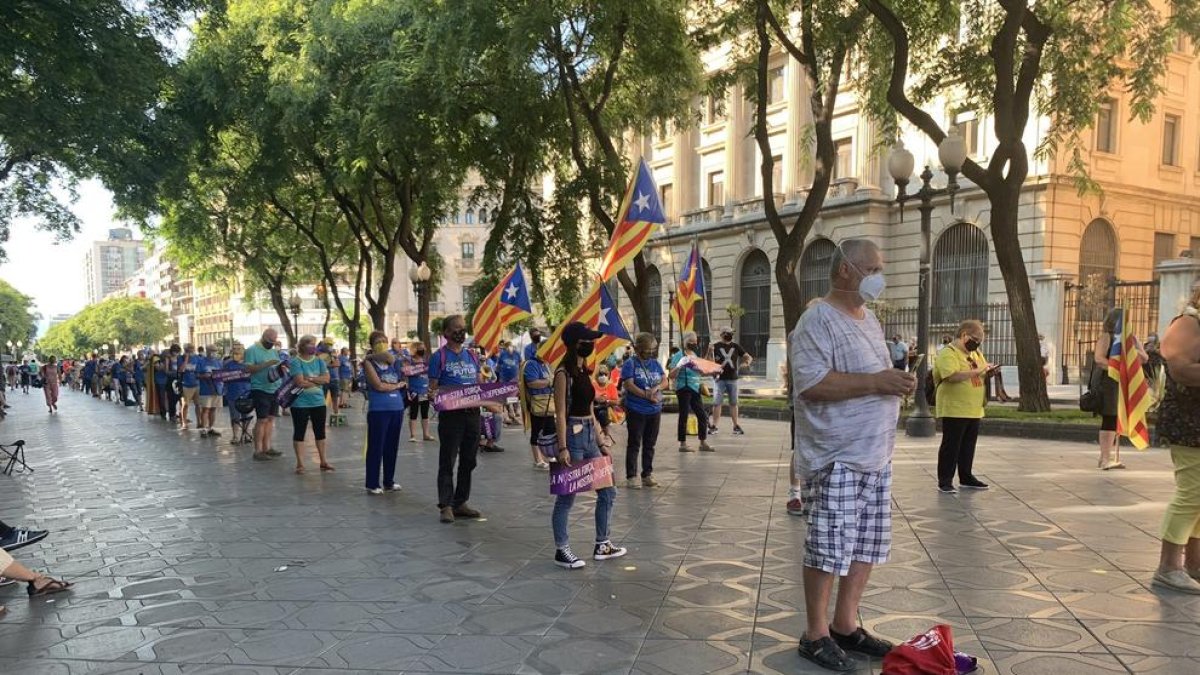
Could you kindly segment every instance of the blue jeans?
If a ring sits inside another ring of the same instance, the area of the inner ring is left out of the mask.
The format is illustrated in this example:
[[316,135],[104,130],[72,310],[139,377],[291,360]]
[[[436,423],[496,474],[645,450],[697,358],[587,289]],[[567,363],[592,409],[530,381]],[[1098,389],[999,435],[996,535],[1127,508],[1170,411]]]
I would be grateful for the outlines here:
[[[572,463],[601,456],[596,437],[596,430],[591,419],[568,418],[568,439],[567,444]],[[568,523],[569,515],[575,499],[575,495],[557,495],[552,516],[552,526],[556,548],[566,547],[569,542],[569,530]],[[595,517],[596,543],[609,541],[609,524],[616,495],[615,487],[598,489]],[[574,428],[582,426],[578,433],[574,433]]]

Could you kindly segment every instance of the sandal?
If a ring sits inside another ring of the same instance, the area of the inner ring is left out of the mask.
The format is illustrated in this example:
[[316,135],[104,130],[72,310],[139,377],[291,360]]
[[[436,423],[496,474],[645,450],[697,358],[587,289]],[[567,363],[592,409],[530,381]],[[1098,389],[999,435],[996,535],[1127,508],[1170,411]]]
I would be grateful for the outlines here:
[[323,472],[333,472],[336,470],[332,465],[328,464],[321,464],[319,468]]
[[72,583],[64,581],[47,578],[47,583],[39,589],[35,585],[35,581],[28,582],[27,587],[27,594],[31,597],[53,594],[68,590],[72,587]]
[[296,468],[294,472],[298,475],[305,474],[305,468],[301,466]]
[[800,656],[826,669],[838,672],[849,672],[855,670],[858,664],[839,647],[832,637],[827,636],[814,641],[801,638],[798,650]]

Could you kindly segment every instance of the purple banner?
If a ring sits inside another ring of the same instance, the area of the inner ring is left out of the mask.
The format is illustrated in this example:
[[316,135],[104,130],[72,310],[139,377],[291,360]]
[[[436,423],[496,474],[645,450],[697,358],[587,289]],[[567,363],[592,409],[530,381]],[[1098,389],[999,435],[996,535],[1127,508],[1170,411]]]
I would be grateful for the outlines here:
[[574,463],[569,468],[556,463],[551,463],[550,490],[551,495],[569,495],[592,491],[604,488],[613,487],[613,469],[611,456],[603,455],[602,456]]
[[241,369],[232,369],[228,370],[217,370],[210,373],[214,382],[226,382],[248,380],[250,376],[249,373]]
[[504,400],[519,393],[518,384],[514,382],[508,383],[490,383],[471,385],[449,389],[439,389],[434,398],[434,408],[440,412],[480,407],[484,401],[495,400]]
[[402,373],[407,377],[411,377],[425,375],[428,371],[428,365],[425,363],[416,363],[407,365],[402,368]]
[[289,408],[304,390],[305,388],[290,381],[281,384],[275,395],[277,404],[282,408]]

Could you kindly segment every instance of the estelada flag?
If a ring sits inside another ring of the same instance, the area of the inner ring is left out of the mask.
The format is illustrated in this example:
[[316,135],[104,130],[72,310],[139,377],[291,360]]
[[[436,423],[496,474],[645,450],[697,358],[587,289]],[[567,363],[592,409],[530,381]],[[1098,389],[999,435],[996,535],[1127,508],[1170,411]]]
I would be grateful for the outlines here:
[[1118,382],[1118,434],[1127,436],[1136,449],[1149,448],[1150,439],[1147,418],[1151,397],[1140,359],[1140,346],[1130,329],[1127,310],[1121,308],[1118,312],[1118,322],[1114,333],[1115,339],[1109,352],[1108,375]]
[[675,297],[670,312],[672,317],[680,327],[682,334],[695,331],[695,302],[704,302],[705,290],[698,246],[693,245],[680,276],[677,284]]
[[646,162],[643,158],[639,163],[637,170],[626,191],[619,212],[617,221],[607,250],[600,265],[599,274],[602,281],[608,281],[630,262],[642,249],[657,225],[664,224],[666,220],[656,183]]
[[504,328],[512,322],[531,316],[532,312],[529,292],[522,266],[518,262],[514,267],[489,294],[485,297],[476,310],[472,321],[475,343],[483,347],[489,354],[496,349]]
[[606,284],[598,280],[577,308],[561,322],[550,337],[538,351],[539,355],[553,370],[565,355],[566,348],[561,339],[561,334],[566,325],[578,321],[604,334],[596,342],[591,362],[594,363],[602,360],[623,344],[632,341],[616,309]]

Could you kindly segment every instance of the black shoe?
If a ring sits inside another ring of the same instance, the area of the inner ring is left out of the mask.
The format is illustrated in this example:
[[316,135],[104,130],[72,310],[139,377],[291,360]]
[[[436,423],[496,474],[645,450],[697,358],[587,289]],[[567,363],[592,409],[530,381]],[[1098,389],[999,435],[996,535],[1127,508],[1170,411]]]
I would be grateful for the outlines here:
[[739,436],[744,435],[744,432],[740,426],[736,425],[735,425],[733,429],[733,434]]
[[584,560],[580,558],[572,552],[569,546],[556,549],[554,563],[559,566],[568,569],[579,569],[585,567],[586,564]]
[[715,426],[709,426],[707,432],[708,436],[716,435],[719,433],[719,429]]
[[857,652],[871,657],[882,658],[893,649],[894,645],[887,641],[873,636],[868,633],[860,626],[852,633],[848,635],[841,635],[830,629],[830,635],[839,647],[844,650]]
[[798,652],[800,656],[826,669],[838,672],[849,672],[857,669],[858,665],[856,661],[845,653],[843,649],[836,643],[832,637],[827,636],[814,641],[801,637]]
[[621,557],[627,554],[627,549],[615,546],[608,541],[595,544],[593,556],[595,560],[599,561],[612,559]]
[[959,486],[962,488],[966,488],[980,490],[987,490],[990,486],[974,477],[970,477],[968,480],[959,480]]
[[940,493],[945,494],[957,494],[957,490],[951,483],[946,485],[939,485],[937,489]]
[[495,453],[499,453],[504,452],[504,448],[500,446],[494,444],[489,446],[481,446],[480,449],[483,452]]
[[0,548],[6,551],[11,551],[36,543],[40,541],[48,536],[48,531],[42,530],[31,530],[24,528],[13,528],[8,535],[0,539]]

